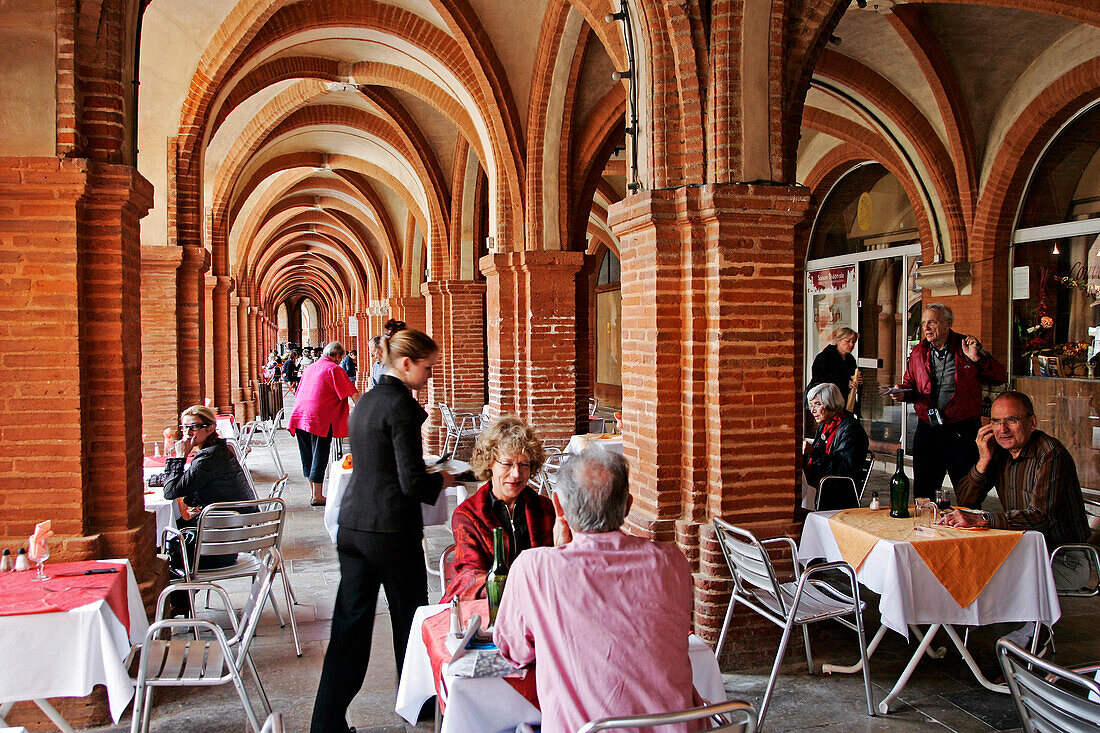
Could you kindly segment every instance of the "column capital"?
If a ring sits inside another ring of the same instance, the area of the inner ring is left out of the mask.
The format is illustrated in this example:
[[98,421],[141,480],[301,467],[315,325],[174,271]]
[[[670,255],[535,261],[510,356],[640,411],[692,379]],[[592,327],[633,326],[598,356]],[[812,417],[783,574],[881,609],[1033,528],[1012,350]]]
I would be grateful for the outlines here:
[[168,245],[141,245],[141,263],[143,269],[162,271],[173,271],[180,265],[184,258],[184,253],[180,247]]

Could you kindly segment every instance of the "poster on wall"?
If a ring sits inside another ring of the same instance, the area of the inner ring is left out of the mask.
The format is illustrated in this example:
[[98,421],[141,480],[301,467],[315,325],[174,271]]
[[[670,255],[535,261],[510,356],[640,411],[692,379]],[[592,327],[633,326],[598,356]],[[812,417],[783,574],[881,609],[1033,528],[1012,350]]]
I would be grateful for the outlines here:
[[832,340],[833,334],[838,328],[847,327],[857,330],[855,326],[855,300],[856,278],[855,265],[807,271],[806,289],[807,301],[810,309],[807,338],[807,354],[808,362],[812,362],[813,357]]

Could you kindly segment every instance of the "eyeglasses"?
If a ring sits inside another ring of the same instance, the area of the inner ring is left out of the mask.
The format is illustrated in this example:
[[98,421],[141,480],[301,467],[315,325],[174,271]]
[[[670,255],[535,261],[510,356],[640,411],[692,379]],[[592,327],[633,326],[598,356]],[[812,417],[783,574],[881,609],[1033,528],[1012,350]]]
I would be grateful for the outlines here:
[[1003,424],[1009,427],[1014,427],[1021,422],[1021,420],[1027,418],[1021,418],[1013,416],[1001,419],[997,418],[993,418],[990,420],[990,424],[995,427],[999,427]]
[[196,424],[179,425],[180,430],[184,432],[192,432],[206,428],[211,426],[210,424],[202,423],[194,423]]
[[506,472],[510,472],[514,468],[518,468],[520,472],[529,472],[531,469],[531,464],[528,462],[522,462],[516,463],[497,460],[495,462],[503,468],[504,468]]

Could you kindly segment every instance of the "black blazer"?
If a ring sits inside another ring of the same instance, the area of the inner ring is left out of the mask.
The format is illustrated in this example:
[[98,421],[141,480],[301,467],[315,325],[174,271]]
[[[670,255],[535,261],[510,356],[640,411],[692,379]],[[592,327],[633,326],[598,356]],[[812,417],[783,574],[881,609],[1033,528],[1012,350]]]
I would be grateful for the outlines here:
[[348,420],[353,460],[353,473],[340,505],[339,526],[355,530],[386,533],[414,532],[420,535],[423,530],[421,503],[435,503],[442,488],[442,475],[426,473],[420,428],[428,416],[402,380],[383,374],[377,386],[358,400]]
[[211,446],[199,450],[185,471],[185,458],[175,457],[166,459],[165,475],[163,494],[166,499],[182,498],[189,507],[202,507],[212,503],[251,500],[255,497],[241,466],[223,438],[217,438]]
[[824,476],[848,476],[856,482],[857,492],[862,480],[862,466],[869,447],[869,441],[865,431],[858,419],[846,410],[832,442],[831,449],[826,453],[826,443],[822,436],[822,431],[819,426],[808,461],[804,462],[804,470],[807,482],[817,487]]

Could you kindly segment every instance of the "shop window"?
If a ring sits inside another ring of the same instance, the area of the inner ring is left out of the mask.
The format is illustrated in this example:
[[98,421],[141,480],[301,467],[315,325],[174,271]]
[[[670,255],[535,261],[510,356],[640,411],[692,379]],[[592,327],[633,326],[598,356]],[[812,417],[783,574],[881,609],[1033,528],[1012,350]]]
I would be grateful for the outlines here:
[[596,302],[596,382],[601,385],[621,386],[621,303],[620,261],[611,251],[607,251],[602,259],[597,277],[595,298]]
[[829,191],[816,222],[808,253],[809,260],[862,253],[913,243],[919,240],[915,217],[907,195],[898,179],[879,163],[869,163],[860,166],[847,174]]

